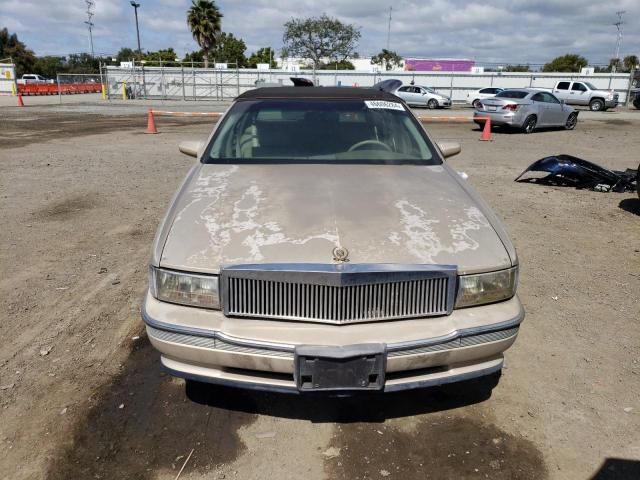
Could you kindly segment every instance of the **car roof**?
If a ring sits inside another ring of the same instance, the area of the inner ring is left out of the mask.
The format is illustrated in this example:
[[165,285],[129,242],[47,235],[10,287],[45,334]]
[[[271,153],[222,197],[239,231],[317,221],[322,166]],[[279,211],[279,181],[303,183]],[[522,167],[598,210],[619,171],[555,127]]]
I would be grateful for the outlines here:
[[347,100],[351,99],[358,100],[387,100],[397,102],[403,101],[399,97],[387,92],[380,91],[372,88],[340,87],[264,87],[247,91],[238,96],[236,100],[271,99],[318,99]]
[[509,88],[502,90],[505,91],[524,91],[530,93],[534,93],[541,92],[552,93],[548,90],[535,88],[531,88],[527,87],[528,88]]

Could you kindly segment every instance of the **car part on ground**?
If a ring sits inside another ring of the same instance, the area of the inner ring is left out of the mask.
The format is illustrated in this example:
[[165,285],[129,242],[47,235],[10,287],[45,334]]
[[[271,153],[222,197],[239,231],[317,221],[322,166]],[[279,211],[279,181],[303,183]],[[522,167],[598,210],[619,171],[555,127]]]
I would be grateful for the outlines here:
[[383,80],[375,84],[374,84],[372,88],[379,91],[391,93],[397,89],[402,85],[402,81],[395,79],[386,79],[388,80]]
[[315,85],[313,81],[303,77],[290,77],[290,79],[294,85],[294,86],[299,87],[314,87]]
[[631,101],[633,105],[636,109],[640,109],[640,88],[635,88],[630,91]]
[[[609,170],[591,162],[569,155],[561,154],[540,159],[533,163],[518,176],[515,181],[563,186],[572,186],[578,188],[589,188],[597,191],[632,192],[637,190],[638,170],[628,169],[624,172],[620,171]],[[528,172],[546,172],[550,174],[541,178],[521,178]]]
[[526,88],[522,89],[511,89],[502,91],[492,98],[481,100],[480,105],[474,112],[474,122],[481,126],[485,123],[479,117],[490,116],[492,125],[518,128],[529,134],[540,128],[563,127],[571,131],[577,126],[578,112],[558,99],[551,93],[538,89]]

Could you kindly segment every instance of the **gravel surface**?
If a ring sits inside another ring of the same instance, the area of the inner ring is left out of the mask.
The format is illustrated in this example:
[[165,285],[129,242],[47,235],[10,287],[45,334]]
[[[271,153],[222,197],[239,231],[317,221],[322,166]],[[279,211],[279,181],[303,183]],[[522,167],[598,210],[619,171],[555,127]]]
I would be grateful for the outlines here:
[[507,355],[502,381],[489,398],[476,389],[423,391],[364,398],[303,398],[189,385],[161,373],[157,353],[149,346],[139,315],[153,235],[172,194],[192,162],[176,151],[179,141],[205,139],[211,128],[211,119],[159,119],[160,135],[145,135],[146,116],[96,109],[92,115],[82,106],[62,111],[50,107],[6,108],[0,120],[0,197],[2,201],[0,239],[0,478],[104,478],[173,479],[188,458],[181,478],[263,478],[546,479],[625,478],[640,478],[640,241],[640,202],[635,193],[605,193],[512,182],[532,161],[557,152],[576,155],[615,169],[637,168],[640,118],[637,114],[588,116],[575,131],[548,131],[528,135],[494,132],[494,142],[478,142],[480,133],[473,124],[428,125],[435,139],[461,141],[464,153],[450,160],[503,218],[521,257],[520,295],[528,314],[518,339]]

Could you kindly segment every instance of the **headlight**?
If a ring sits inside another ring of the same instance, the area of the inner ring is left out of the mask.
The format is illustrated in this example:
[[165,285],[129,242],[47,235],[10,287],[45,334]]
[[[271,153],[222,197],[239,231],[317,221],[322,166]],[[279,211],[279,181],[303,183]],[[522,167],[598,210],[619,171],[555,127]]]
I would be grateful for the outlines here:
[[218,276],[209,276],[180,273],[151,267],[150,272],[150,289],[152,296],[159,300],[179,304],[206,308],[219,309],[220,305],[218,287]]
[[495,272],[473,275],[463,275],[459,277],[459,284],[455,308],[460,308],[485,304],[496,302],[508,299],[514,296],[516,291],[518,279],[518,266],[512,268]]

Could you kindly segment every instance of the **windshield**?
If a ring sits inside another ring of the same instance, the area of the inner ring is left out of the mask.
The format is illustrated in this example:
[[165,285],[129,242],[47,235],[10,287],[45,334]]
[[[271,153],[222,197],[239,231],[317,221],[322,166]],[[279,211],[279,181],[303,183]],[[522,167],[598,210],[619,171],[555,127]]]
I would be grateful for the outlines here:
[[526,96],[530,93],[525,91],[509,90],[504,90],[496,95],[495,97],[501,98],[522,99],[526,97]]
[[320,163],[420,164],[433,165],[441,163],[420,125],[401,102],[375,100],[293,99],[267,99],[263,100],[244,100],[235,103],[216,132],[203,159],[204,163]]

